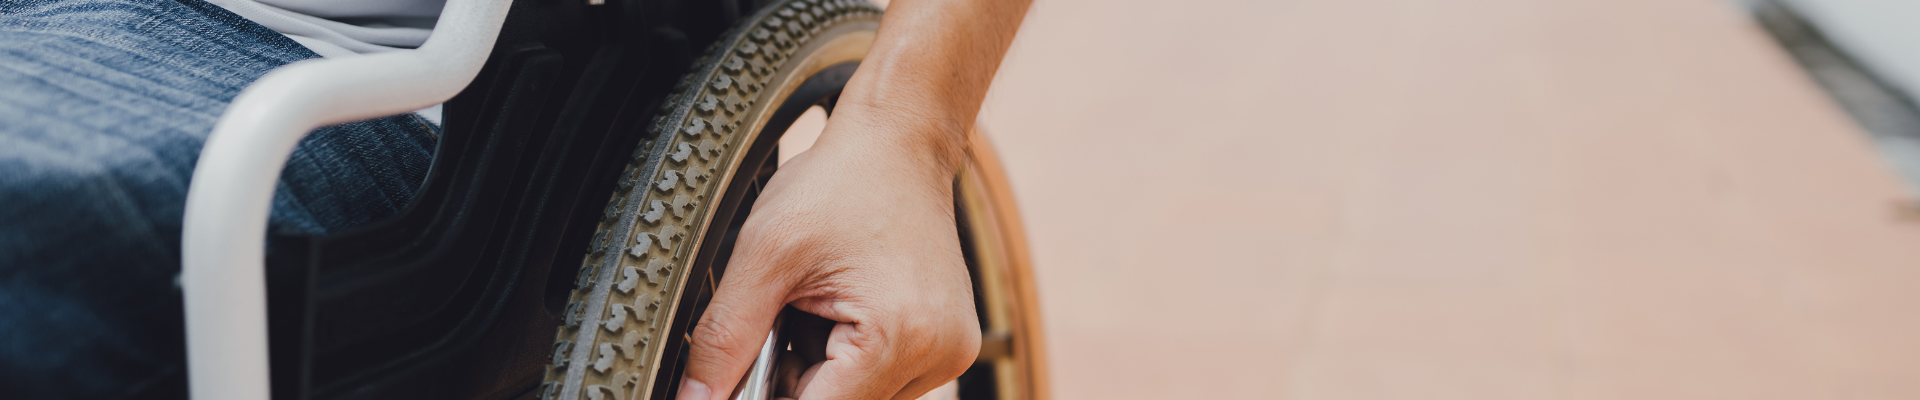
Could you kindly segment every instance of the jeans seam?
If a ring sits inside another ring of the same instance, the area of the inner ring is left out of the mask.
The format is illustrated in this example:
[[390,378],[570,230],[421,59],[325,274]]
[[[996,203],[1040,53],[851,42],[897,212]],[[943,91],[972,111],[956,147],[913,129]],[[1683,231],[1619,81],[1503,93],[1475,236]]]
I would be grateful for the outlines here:
[[409,118],[412,121],[425,130],[431,140],[437,142],[439,139],[439,127],[426,120],[416,113],[411,112],[406,114]]

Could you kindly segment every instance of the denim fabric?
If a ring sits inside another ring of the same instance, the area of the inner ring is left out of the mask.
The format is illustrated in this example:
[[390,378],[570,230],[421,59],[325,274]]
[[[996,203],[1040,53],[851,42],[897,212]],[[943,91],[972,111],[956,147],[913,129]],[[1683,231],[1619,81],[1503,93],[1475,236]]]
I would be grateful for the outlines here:
[[[0,0],[0,398],[116,398],[147,390],[163,379],[178,379],[184,371],[182,308],[177,282],[183,202],[189,178],[206,135],[230,100],[246,85],[275,67],[317,56],[286,37],[199,0]],[[323,128],[310,134],[295,151],[274,197],[270,229],[286,233],[325,234],[392,215],[409,200],[425,175],[438,129],[409,114]]]

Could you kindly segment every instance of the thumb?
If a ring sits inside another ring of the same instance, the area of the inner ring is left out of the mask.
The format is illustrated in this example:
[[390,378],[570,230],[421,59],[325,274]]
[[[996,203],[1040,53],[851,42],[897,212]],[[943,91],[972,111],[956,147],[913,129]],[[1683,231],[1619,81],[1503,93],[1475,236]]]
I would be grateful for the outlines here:
[[770,274],[765,262],[738,262],[735,269],[726,274],[700,320],[690,334],[690,352],[682,382],[676,398],[682,400],[725,400],[748,370],[768,337],[773,321],[784,306],[783,299],[789,290]]

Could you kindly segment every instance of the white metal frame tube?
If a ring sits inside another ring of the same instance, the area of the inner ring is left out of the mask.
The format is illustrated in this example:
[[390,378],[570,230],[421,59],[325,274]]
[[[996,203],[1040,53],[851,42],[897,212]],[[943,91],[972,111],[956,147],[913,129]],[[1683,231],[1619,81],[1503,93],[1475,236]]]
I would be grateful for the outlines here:
[[475,77],[491,51],[511,0],[449,0],[431,37],[418,49],[342,58],[301,61],[274,70],[243,90],[217,122],[198,159],[186,200],[180,281],[185,303],[190,396],[197,400],[262,400],[270,398],[264,263],[265,236],[271,201],[280,172],[298,141],[316,127],[408,112],[444,102],[459,92]]

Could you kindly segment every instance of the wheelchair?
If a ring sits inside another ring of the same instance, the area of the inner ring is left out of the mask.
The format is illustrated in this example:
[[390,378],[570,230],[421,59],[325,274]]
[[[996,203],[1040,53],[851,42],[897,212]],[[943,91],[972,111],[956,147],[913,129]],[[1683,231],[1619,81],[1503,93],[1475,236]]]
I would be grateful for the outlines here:
[[[782,135],[802,114],[815,107],[829,112],[874,38],[882,9],[856,0],[451,0],[435,36],[419,51],[429,55],[440,35],[479,32],[495,36],[475,47],[485,59],[444,105],[444,131],[427,178],[413,202],[390,220],[331,236],[267,236],[268,255],[246,240],[248,224],[218,220],[256,209],[224,206],[223,174],[243,174],[234,166],[261,165],[261,158],[234,158],[247,139],[221,130],[245,130],[246,112],[230,110],[210,139],[190,191],[182,282],[188,298],[189,374],[155,397],[175,397],[192,383],[194,398],[252,397],[229,386],[252,387],[278,399],[558,399],[627,400],[672,398],[689,351],[686,339],[727,268],[734,241],[762,187],[777,170]],[[960,399],[1044,399],[1047,392],[1039,322],[1020,221],[992,146],[976,133],[968,163],[954,183],[956,219],[984,336],[978,361],[955,383]],[[248,307],[264,308],[264,339],[246,318]],[[247,303],[250,275],[263,281],[263,302]],[[255,341],[265,347],[264,368],[245,362]],[[455,21],[487,6],[497,18]],[[390,115],[418,98],[374,107]],[[259,107],[277,110],[341,103],[318,102]],[[244,93],[235,101],[236,109],[262,97]],[[460,79],[416,74],[404,79]],[[367,115],[319,117],[315,123]],[[274,86],[272,73],[254,86]],[[238,230],[205,228],[230,223]]]

